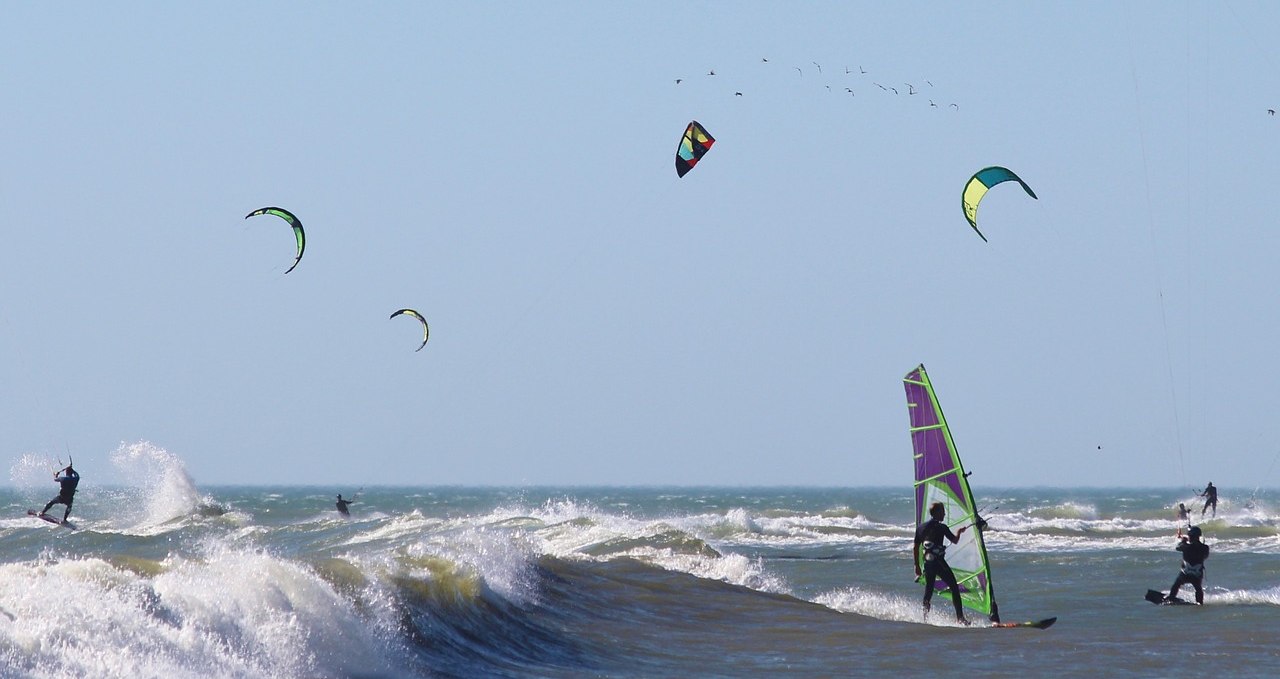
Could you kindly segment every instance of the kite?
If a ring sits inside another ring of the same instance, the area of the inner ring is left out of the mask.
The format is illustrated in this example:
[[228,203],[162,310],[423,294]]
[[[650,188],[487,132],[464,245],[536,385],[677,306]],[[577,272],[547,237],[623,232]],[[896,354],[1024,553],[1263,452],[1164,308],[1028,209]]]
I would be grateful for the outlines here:
[[396,311],[388,318],[393,319],[401,314],[412,316],[422,323],[424,336],[421,345],[414,351],[419,351],[424,347],[428,340],[429,336],[429,328],[426,319],[418,312],[412,309],[405,308]]
[[715,140],[697,121],[692,121],[687,126],[677,151],[675,162],[678,177],[682,177],[692,169],[714,144]]
[[1027,184],[1011,171],[1002,167],[995,166],[982,169],[972,176],[965,186],[962,196],[962,205],[966,219],[977,234],[986,242],[986,238],[977,227],[977,211],[979,203],[988,191],[995,186],[1006,181],[1017,181],[1028,195],[1034,199],[1038,199],[1036,195]]
[[298,218],[287,210],[277,207],[265,207],[254,211],[246,215],[245,219],[258,215],[269,214],[277,216],[285,220],[292,228],[295,235],[297,246],[297,253],[294,262],[285,273],[287,274],[295,268],[302,258],[305,247],[305,236],[302,224]]

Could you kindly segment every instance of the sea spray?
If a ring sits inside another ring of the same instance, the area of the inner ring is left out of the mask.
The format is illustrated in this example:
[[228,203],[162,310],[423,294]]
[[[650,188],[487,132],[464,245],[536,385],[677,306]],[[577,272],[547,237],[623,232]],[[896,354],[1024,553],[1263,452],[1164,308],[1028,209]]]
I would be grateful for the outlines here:
[[50,482],[58,470],[58,466],[49,456],[30,452],[23,454],[10,465],[10,479],[13,484],[23,491],[24,496],[36,496],[45,491],[50,491],[50,497],[57,494],[58,487]]
[[149,442],[142,441],[133,443],[122,443],[109,457],[121,478],[125,479],[130,497],[123,505],[131,509],[126,510],[128,517],[118,517],[133,525],[144,528],[156,526],[197,513],[202,505],[202,498],[180,457]]

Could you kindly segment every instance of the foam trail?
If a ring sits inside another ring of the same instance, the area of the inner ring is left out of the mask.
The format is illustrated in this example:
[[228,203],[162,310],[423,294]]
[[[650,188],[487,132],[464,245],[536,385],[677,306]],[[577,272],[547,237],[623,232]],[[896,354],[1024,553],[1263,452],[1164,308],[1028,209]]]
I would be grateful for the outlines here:
[[1206,592],[1205,605],[1273,605],[1280,606],[1280,586],[1259,590],[1221,590]]
[[963,627],[954,619],[954,608],[949,594],[944,592],[933,597],[933,609],[927,619],[922,619],[922,604],[919,598],[908,598],[898,595],[889,595],[856,587],[849,587],[820,595],[814,599],[814,602],[841,612],[852,613],[883,620],[929,624],[934,626]]

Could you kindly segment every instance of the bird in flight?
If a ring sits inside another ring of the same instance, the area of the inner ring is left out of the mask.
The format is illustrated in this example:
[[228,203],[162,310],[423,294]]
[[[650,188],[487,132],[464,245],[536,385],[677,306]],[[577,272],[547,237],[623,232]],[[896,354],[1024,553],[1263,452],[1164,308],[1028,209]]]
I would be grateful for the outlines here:
[[768,59],[766,58],[762,58],[762,63],[767,63],[768,61]]
[[937,107],[936,102],[935,104],[933,100],[929,100],[931,108],[932,107]]
[[735,96],[743,96],[742,92],[738,91],[736,93],[735,91]]
[[681,83],[683,79],[682,78],[678,78],[676,79],[675,80],[675,84],[679,84]]
[[860,72],[861,74],[865,74],[868,72],[860,66]]
[[810,62],[812,63],[816,66],[820,74],[822,71],[821,66],[816,62]]
[[1275,109],[1268,109],[1268,114],[1274,116],[1275,114]]
[[909,90],[908,95],[913,95],[917,93],[914,89],[912,85],[909,83],[903,83],[908,85]]
[[795,70],[797,70],[803,78],[803,72],[801,68],[799,67],[795,67]]
[[711,71],[710,69],[707,75],[709,76],[713,76],[716,75],[713,69]]

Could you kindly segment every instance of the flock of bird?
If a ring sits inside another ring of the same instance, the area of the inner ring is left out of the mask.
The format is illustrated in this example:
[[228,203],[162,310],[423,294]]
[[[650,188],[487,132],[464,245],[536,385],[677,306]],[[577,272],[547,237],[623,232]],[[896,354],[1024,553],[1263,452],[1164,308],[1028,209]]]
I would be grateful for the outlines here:
[[[902,88],[897,87],[895,83],[891,85],[886,85],[871,79],[871,84],[886,93],[911,97],[931,91],[934,87],[933,83],[929,80],[923,80],[925,86],[917,87],[915,83],[906,82],[902,83]],[[863,80],[871,73],[859,65],[856,70],[848,66],[844,66],[844,76],[850,76],[855,75],[860,76],[859,80]],[[956,111],[960,108],[958,103],[953,102],[941,105],[933,98],[923,96],[931,108],[944,108]],[[851,97],[856,97],[856,93],[853,87],[843,85],[843,91]],[[825,74],[821,65],[815,61],[810,61],[819,76]],[[800,78],[805,78],[805,69],[799,66],[792,66]],[[717,73],[714,68],[708,70],[704,77],[717,77]],[[684,77],[674,78],[674,84],[679,85],[690,79]],[[734,89],[733,96],[740,97],[745,96],[743,91]],[[829,92],[836,92],[828,81],[824,86]],[[768,58],[761,58],[761,64],[772,64]]]

